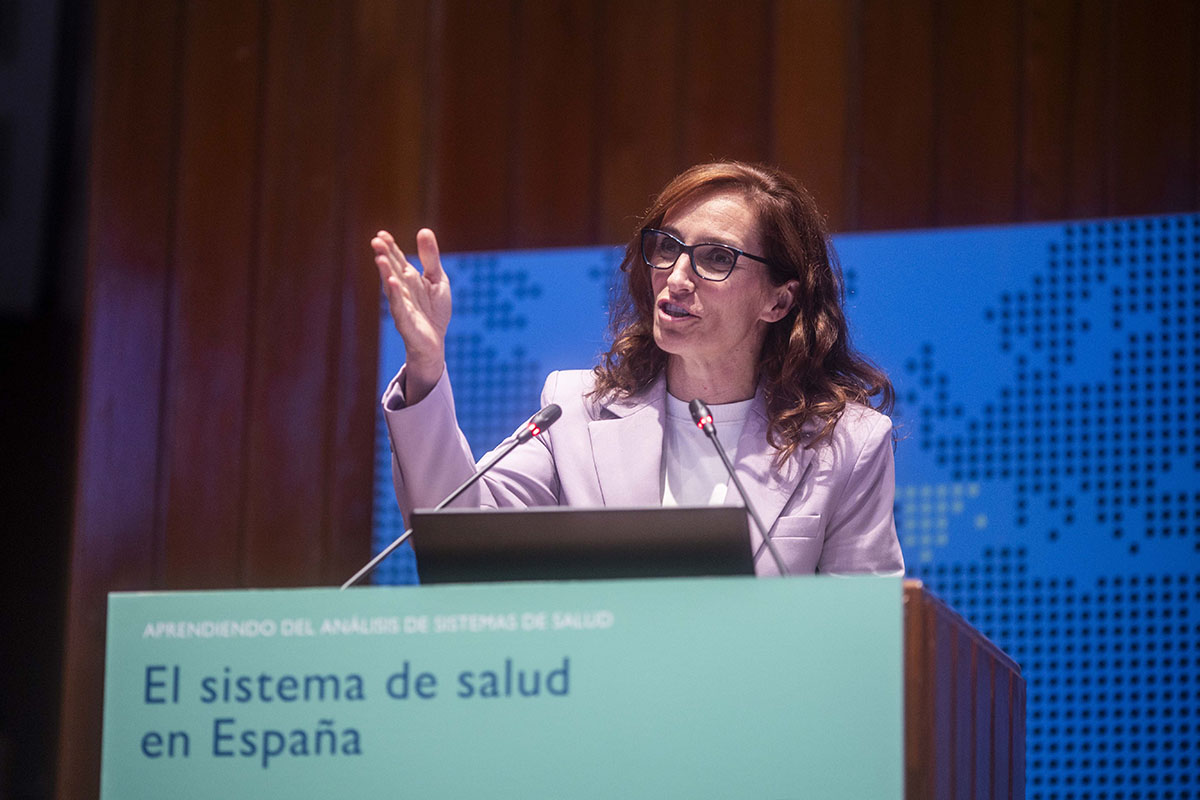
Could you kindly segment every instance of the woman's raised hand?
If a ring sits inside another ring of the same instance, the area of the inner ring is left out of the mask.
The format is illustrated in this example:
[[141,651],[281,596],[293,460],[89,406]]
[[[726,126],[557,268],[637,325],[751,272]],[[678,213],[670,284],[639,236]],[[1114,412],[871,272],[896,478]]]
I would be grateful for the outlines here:
[[451,292],[448,279],[442,267],[437,241],[432,230],[425,228],[417,232],[417,251],[424,272],[420,271],[407,260],[390,233],[381,230],[371,243],[380,277],[394,323],[404,342],[407,362],[404,391],[406,401],[410,406],[425,397],[440,378],[445,365],[445,334],[451,315]]

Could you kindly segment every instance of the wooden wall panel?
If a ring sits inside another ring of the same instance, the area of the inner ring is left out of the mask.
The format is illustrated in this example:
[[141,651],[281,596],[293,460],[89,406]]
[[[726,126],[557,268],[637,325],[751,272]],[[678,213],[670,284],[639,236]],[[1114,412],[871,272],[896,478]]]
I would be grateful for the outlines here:
[[860,145],[857,173],[848,179],[856,185],[854,192],[857,199],[856,228],[875,229],[931,225],[935,215],[934,78],[934,5],[932,0],[863,0],[860,23],[862,40]]
[[512,143],[516,133],[512,109],[515,96],[514,73],[517,7],[515,0],[481,3],[470,0],[445,0],[434,82],[438,96],[430,179],[437,198],[431,214],[435,231],[441,231],[443,249],[460,251],[512,245],[511,229]]
[[177,173],[177,207],[169,317],[159,512],[165,516],[165,585],[175,588],[224,588],[239,571],[243,526],[247,374],[260,136],[258,106],[260,84],[262,17],[260,6],[230,0],[187,7],[180,97],[183,103]]
[[649,207],[653,196],[683,165],[676,121],[684,106],[682,55],[685,43],[679,23],[680,13],[679,0],[619,0],[603,4],[600,25],[599,59],[601,66],[598,103],[600,136],[596,242],[625,244],[634,232],[634,220]]
[[1062,218],[1067,216],[1069,205],[1068,197],[1071,162],[1070,138],[1079,114],[1072,102],[1076,88],[1072,79],[1080,65],[1080,48],[1077,40],[1078,4],[1071,0],[1030,0],[1023,8],[1022,34],[1026,51],[1022,90],[1026,109],[1020,130],[1021,142],[1020,184],[1022,188],[1020,216],[1024,218]]
[[681,128],[683,167],[712,159],[732,158],[751,161],[765,161],[769,158],[770,73],[769,3],[764,0],[743,0],[735,4],[722,0],[693,0],[675,22],[685,35],[682,44],[683,75],[682,96],[684,103],[678,117]]
[[326,423],[333,409],[329,395],[332,340],[338,329],[341,227],[338,164],[340,120],[345,111],[341,85],[348,55],[345,18],[336,4],[297,5],[281,0],[269,4],[262,164],[261,225],[253,285],[254,308],[247,443],[248,477],[243,577],[248,585],[269,586],[319,582],[320,570],[312,555],[322,553],[322,532],[329,509],[325,476],[330,438]]
[[342,253],[370,276],[373,288],[379,285],[369,246],[370,239],[379,229],[391,230],[402,244],[421,226],[429,223],[426,154],[434,137],[429,62],[435,49],[430,38],[434,36],[431,0],[355,0],[348,50],[351,61],[345,93],[343,144],[344,195],[346,202],[346,237]]
[[1135,214],[1150,206],[1172,211],[1194,208],[1197,203],[1197,166],[1194,149],[1200,88],[1195,79],[1200,37],[1200,6],[1188,0],[1161,0],[1145,5],[1116,2],[1114,6],[1116,36],[1113,55],[1114,153],[1111,214]]
[[999,219],[1016,219],[1019,206],[1018,171],[1019,167],[1018,134],[1020,118],[1018,91],[1022,61],[1019,36],[1021,22],[1015,4],[941,2],[935,22],[935,131],[936,149],[935,222],[944,225],[977,224]]
[[772,90],[772,161],[801,180],[827,214],[831,229],[838,230],[854,225],[857,208],[853,182],[847,180],[856,166],[860,78],[857,28],[853,3],[803,3],[785,2],[774,5],[771,29],[773,60],[770,74]]
[[397,3],[380,0],[355,0],[348,50],[350,60],[339,169],[343,175],[344,219],[337,256],[339,267],[332,290],[339,307],[338,345],[331,349],[332,442],[325,467],[330,493],[329,523],[323,532],[322,584],[340,584],[369,557],[367,533],[372,520],[373,492],[364,490],[373,484],[378,346],[379,283],[368,243],[380,228],[408,236],[425,222],[421,153],[427,133],[425,69],[429,31],[429,4],[424,0]]
[[106,602],[107,591],[153,588],[161,551],[155,495],[162,399],[162,349],[172,233],[171,204],[175,142],[181,11],[175,3],[113,3],[97,8],[91,185],[88,277],[77,477],[67,612],[57,789],[59,797],[85,797],[97,794]]
[[603,134],[597,110],[597,4],[572,0],[523,2],[518,10],[518,59],[515,106],[511,110],[517,130],[513,157],[514,171],[511,198],[513,214],[508,242],[511,246],[568,246],[595,239],[595,210],[598,140]]
[[[1067,205],[1064,214],[1030,214],[1031,219],[1099,216],[1110,213],[1111,157],[1114,141],[1111,96],[1111,74],[1109,54],[1115,33],[1110,3],[1083,4],[1076,0],[1071,6],[1071,18],[1066,31],[1051,45],[1066,50],[1069,60],[1066,94],[1063,100],[1068,120],[1068,128],[1064,135],[1065,159],[1069,166],[1066,177]],[[1030,115],[1030,124],[1038,121]]]

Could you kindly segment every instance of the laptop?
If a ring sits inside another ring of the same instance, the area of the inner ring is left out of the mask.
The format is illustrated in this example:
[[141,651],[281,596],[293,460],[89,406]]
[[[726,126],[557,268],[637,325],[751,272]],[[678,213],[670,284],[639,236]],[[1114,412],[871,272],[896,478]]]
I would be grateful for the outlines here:
[[746,510],[738,505],[695,507],[573,508],[563,507],[487,510],[479,509],[415,510],[411,516],[412,538],[421,583],[457,583],[532,580],[567,580],[730,575],[754,575]]

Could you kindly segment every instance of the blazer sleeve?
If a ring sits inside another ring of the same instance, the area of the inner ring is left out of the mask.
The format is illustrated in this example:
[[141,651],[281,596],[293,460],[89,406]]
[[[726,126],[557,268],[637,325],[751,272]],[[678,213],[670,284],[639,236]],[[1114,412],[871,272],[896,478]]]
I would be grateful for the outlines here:
[[[403,367],[385,390],[382,400],[384,418],[390,443],[393,480],[398,505],[406,520],[414,508],[434,507],[472,475],[476,468],[467,439],[458,426],[450,380],[445,370],[429,394],[416,404],[408,405],[403,394],[405,371]],[[552,432],[548,429],[541,436],[516,448],[479,482],[453,503],[453,507],[518,507],[557,504],[558,482],[549,438]],[[551,373],[543,393],[543,405],[557,383],[557,373]],[[485,463],[494,455],[493,450],[479,462]]]
[[836,503],[832,507],[817,571],[826,574],[855,574],[904,575],[904,564],[894,520],[895,474],[891,419],[881,413],[856,420],[845,420],[854,423],[848,437],[854,445],[849,448],[853,462]]

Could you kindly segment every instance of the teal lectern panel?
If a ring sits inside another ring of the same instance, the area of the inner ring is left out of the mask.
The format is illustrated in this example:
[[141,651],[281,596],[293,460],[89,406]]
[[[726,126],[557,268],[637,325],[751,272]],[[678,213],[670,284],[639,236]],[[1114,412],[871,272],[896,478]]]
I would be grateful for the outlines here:
[[371,588],[340,592],[328,589],[109,595],[102,798],[360,797],[417,798],[902,798],[902,590],[900,578],[726,578]]

